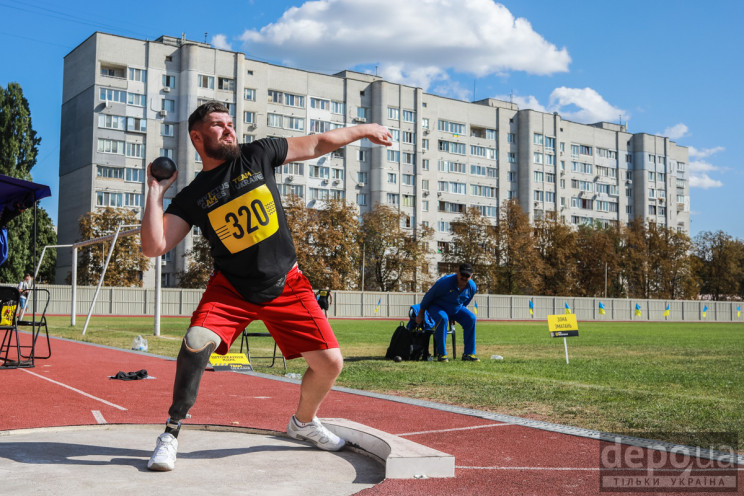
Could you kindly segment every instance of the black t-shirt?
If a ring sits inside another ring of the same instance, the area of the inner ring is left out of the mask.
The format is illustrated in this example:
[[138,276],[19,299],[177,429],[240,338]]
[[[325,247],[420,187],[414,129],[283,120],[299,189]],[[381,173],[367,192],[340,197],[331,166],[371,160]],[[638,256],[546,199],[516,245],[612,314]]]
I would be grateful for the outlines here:
[[168,207],[166,213],[178,216],[191,225],[197,225],[210,243],[215,269],[223,273],[233,286],[246,298],[275,284],[296,264],[296,252],[287,224],[272,168],[282,165],[286,157],[288,146],[286,139],[277,139],[263,139],[241,145],[241,157],[224,163],[212,170],[200,172],[190,184],[179,192]]

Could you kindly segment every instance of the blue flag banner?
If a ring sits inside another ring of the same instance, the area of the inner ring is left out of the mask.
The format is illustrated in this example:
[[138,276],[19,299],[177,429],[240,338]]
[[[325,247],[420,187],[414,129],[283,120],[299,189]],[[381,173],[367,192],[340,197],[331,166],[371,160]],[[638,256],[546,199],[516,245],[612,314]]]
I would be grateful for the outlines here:
[[529,303],[529,313],[530,315],[534,315],[534,304],[532,300],[530,300]]
[[600,301],[598,305],[599,309],[599,314],[604,315],[606,314],[606,312],[604,304]]
[[702,312],[702,317],[705,318],[706,318],[708,308],[707,305],[704,305]]
[[670,314],[670,307],[668,303],[667,302],[666,307],[664,313],[664,317],[668,317]]
[[636,303],[635,308],[635,315],[637,316],[641,316],[642,314],[641,310],[641,306],[640,305]]
[[566,301],[564,304],[565,310],[565,314],[571,314],[571,308]]
[[377,305],[375,309],[375,313],[377,313],[379,311],[381,303],[381,297],[380,297],[377,303]]

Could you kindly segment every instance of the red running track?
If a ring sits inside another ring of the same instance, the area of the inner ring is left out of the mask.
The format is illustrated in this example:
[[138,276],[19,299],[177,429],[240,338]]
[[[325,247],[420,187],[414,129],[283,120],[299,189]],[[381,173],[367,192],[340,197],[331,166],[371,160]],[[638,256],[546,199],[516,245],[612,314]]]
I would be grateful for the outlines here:
[[[319,413],[320,417],[344,418],[394,434],[455,456],[456,478],[447,479],[387,480],[360,493],[365,496],[421,494],[432,495],[581,495],[600,494],[599,441],[591,439],[495,421],[470,415],[399,402],[392,398],[377,398],[334,389],[329,395]],[[113,349],[53,338],[51,359],[37,360],[34,368],[0,370],[0,396],[2,403],[0,430],[76,425],[115,424],[160,424],[167,418],[175,365],[174,360],[142,353]],[[192,423],[248,427],[283,432],[297,402],[299,391],[298,383],[249,374],[209,371],[204,374],[198,399],[192,410]],[[156,379],[126,381],[108,379],[120,371],[129,372],[144,369]],[[666,495],[713,494],[733,494],[698,490],[657,493]],[[734,471],[741,492],[742,470]],[[38,345],[44,350],[46,345],[40,336]],[[607,495],[629,492],[601,492]]]

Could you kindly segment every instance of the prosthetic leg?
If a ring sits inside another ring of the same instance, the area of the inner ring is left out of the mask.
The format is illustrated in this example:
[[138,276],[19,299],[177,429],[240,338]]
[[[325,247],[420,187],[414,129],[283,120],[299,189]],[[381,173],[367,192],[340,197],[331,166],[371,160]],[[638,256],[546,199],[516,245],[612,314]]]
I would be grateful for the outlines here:
[[190,327],[186,334],[177,358],[172,403],[168,413],[170,417],[166,423],[165,432],[177,437],[181,426],[181,421],[187,417],[190,409],[196,400],[201,379],[211,354],[221,342],[220,336],[210,330],[202,327]]

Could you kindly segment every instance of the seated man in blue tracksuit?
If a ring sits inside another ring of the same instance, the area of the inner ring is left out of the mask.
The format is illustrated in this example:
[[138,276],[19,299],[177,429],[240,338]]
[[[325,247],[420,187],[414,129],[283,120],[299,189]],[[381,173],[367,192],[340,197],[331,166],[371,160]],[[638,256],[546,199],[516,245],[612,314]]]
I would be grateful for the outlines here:
[[[434,332],[437,361],[449,362],[446,352],[446,335],[450,319],[460,324],[463,329],[465,350],[462,356],[462,361],[481,361],[475,356],[476,318],[474,314],[466,308],[475,295],[477,288],[471,278],[473,271],[472,265],[468,263],[460,264],[458,273],[442,276],[425,294],[420,305],[420,309],[426,311],[435,320],[435,327]],[[416,324],[423,322],[424,312],[420,310],[416,317]]]

